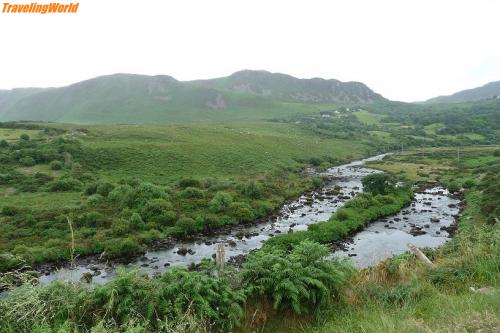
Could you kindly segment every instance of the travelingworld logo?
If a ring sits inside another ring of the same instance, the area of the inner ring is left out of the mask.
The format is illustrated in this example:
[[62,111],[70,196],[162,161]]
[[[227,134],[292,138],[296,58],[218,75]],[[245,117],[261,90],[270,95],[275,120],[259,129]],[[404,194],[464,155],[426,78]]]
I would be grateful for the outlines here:
[[79,3],[22,3],[24,4],[16,3],[3,3],[2,13],[15,14],[68,14],[77,13],[79,7]]

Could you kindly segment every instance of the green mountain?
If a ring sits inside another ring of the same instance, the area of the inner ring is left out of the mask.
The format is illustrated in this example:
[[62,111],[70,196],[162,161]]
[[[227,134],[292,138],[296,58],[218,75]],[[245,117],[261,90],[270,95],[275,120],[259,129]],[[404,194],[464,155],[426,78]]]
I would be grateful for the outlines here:
[[35,89],[17,89],[0,92],[0,121],[17,120],[35,120],[69,122],[93,122],[124,123],[170,121],[191,121],[260,119],[318,110],[318,105],[369,103],[386,100],[361,83],[319,79],[299,79],[288,75],[259,71],[244,70],[226,77],[208,80],[187,81],[183,82],[166,75],[154,76],[123,74],[103,76],[59,88]]
[[305,103],[370,103],[383,99],[380,95],[376,94],[365,85],[358,82],[342,82],[334,79],[326,80],[321,78],[305,79],[299,79],[289,75],[262,71],[243,70],[235,73],[228,77],[209,80],[193,81],[205,86],[217,88],[258,96],[276,99],[281,101]]
[[451,95],[445,96],[440,96],[432,98],[426,101],[426,103],[459,103],[463,102],[476,101],[486,99],[496,98],[500,98],[500,81],[494,81],[486,84],[480,87],[460,91]]

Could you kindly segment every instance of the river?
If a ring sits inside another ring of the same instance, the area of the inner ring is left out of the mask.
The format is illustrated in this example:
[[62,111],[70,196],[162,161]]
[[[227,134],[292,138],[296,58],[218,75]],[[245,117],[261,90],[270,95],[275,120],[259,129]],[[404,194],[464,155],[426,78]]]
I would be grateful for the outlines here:
[[[322,189],[305,194],[293,201],[283,205],[276,218],[270,218],[263,222],[250,225],[235,226],[231,231],[190,242],[180,242],[170,249],[151,251],[133,261],[132,265],[138,266],[151,275],[164,271],[174,266],[188,266],[214,254],[216,243],[224,243],[226,258],[247,254],[251,251],[260,248],[266,240],[279,234],[307,229],[309,225],[328,220],[334,212],[357,193],[362,191],[361,179],[366,175],[379,172],[378,170],[362,167],[363,163],[384,159],[386,153],[328,169],[320,174],[326,176],[330,179]],[[453,216],[458,213],[458,200],[451,198],[443,188],[433,188],[417,194],[415,200],[410,207],[403,209],[399,214],[374,222],[361,232],[355,235],[347,247],[334,253],[335,256],[350,256],[357,267],[367,267],[391,256],[406,251],[406,243],[411,242],[420,247],[436,247],[445,243],[449,238],[446,230],[454,221]],[[92,274],[94,283],[105,283],[115,276],[117,265],[102,263],[81,263],[72,268],[64,267],[52,272],[44,272],[39,279],[41,283],[46,284],[56,280],[78,281],[85,273]],[[189,253],[178,253],[180,249],[187,249]]]

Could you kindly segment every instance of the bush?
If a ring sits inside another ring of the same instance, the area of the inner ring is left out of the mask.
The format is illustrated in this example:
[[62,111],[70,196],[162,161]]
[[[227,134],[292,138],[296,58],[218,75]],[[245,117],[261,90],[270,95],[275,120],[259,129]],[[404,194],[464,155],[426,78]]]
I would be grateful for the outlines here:
[[475,186],[476,185],[475,181],[471,179],[467,179],[467,180],[463,182],[462,186],[467,189],[469,189]]
[[193,187],[186,187],[185,189],[181,191],[180,195],[182,198],[195,199],[202,199],[204,196],[204,192],[201,190],[197,188]]
[[130,222],[122,219],[114,219],[112,223],[112,230],[114,235],[116,236],[120,236],[127,235],[131,230],[131,226]]
[[164,199],[154,199],[148,202],[147,202],[145,206],[141,209],[141,215],[146,221],[151,222],[160,222],[167,213],[172,210],[172,204]]
[[29,135],[24,133],[20,135],[20,140],[23,141],[29,141],[30,139]]
[[99,213],[94,211],[90,211],[79,216],[75,221],[77,226],[80,227],[98,227],[107,226],[108,224],[103,215]]
[[242,202],[234,202],[230,205],[229,209],[231,213],[231,215],[235,217],[239,222],[251,221],[254,219],[254,215],[252,211],[250,206],[246,203]]
[[349,201],[344,205],[344,207],[349,208],[367,208],[374,204],[373,199],[371,196],[365,194],[365,193],[361,193]]
[[350,265],[344,262],[328,259],[330,252],[327,247],[310,241],[305,241],[297,245],[290,254],[278,250],[264,251],[258,251],[249,255],[243,267],[243,279],[252,295],[263,295],[269,298],[272,302],[274,309],[290,309],[295,313],[300,314],[327,304],[333,295],[337,294],[340,287],[346,283],[354,270]]
[[139,214],[134,212],[131,216],[129,220],[130,226],[135,230],[139,230],[144,228],[145,226],[145,224]]
[[83,168],[81,164],[79,163],[73,163],[71,169],[71,175],[72,177],[77,178],[81,177],[83,174]]
[[184,178],[179,181],[179,187],[183,188],[190,187],[200,187],[200,181],[190,178]]
[[376,195],[374,198],[377,202],[383,205],[390,204],[394,203],[394,198],[390,196],[386,195]]
[[0,141],[0,148],[5,148],[9,147],[9,143],[4,139],[3,139],[1,140]]
[[22,211],[18,208],[14,206],[5,206],[3,207],[2,208],[1,213],[6,216],[14,216],[21,212]]
[[188,272],[184,269],[180,268],[175,268],[166,272],[161,276],[160,280],[164,287],[162,287],[160,293],[163,299],[168,300],[169,305],[163,307],[162,311],[173,311],[171,309],[175,309],[176,316],[187,313],[190,309],[194,316],[201,321],[206,322],[207,327],[213,327],[217,331],[233,331],[238,324],[243,315],[242,304],[245,300],[245,291],[232,289],[224,279],[220,279],[201,272]]
[[106,256],[110,258],[118,258],[122,257],[125,258],[134,256],[142,252],[142,247],[138,243],[138,242],[131,238],[125,238],[121,239],[115,239],[106,241],[104,248],[105,248]]
[[259,183],[254,181],[252,181],[246,184],[245,184],[241,190],[242,195],[255,199],[259,198],[262,196],[263,188],[262,184]]
[[90,195],[98,193],[97,192],[97,188],[98,184],[94,182],[92,183],[87,184],[84,190],[84,194],[86,195]]
[[460,185],[456,182],[452,182],[448,184],[447,188],[450,193],[452,193],[456,192],[460,190]]
[[318,167],[316,166],[320,166],[321,162],[322,161],[318,158],[317,158],[314,157],[309,159],[309,163],[313,166]]
[[99,194],[104,197],[107,197],[110,192],[114,189],[114,185],[108,182],[101,182],[97,185],[96,192]]
[[93,194],[87,198],[87,204],[92,207],[94,207],[102,203],[103,199],[102,195],[98,194]]
[[[16,269],[21,267],[25,264],[24,260],[20,257],[9,253],[0,253],[0,272],[4,272],[10,270]],[[1,286],[1,281],[0,284]]]
[[55,192],[76,191],[80,191],[83,185],[81,182],[75,179],[71,178],[61,178],[63,179],[56,180],[49,183],[47,189],[50,192]]
[[129,206],[133,205],[134,195],[134,191],[132,187],[128,185],[120,185],[116,187],[108,194],[108,199],[114,204],[120,207]]
[[395,185],[394,181],[388,174],[382,173],[378,173],[369,175],[363,177],[362,182],[364,191],[374,194],[386,194],[390,191],[394,189]]
[[62,162],[57,160],[52,160],[54,161],[50,162],[50,168],[53,170],[61,170],[63,168],[63,164]]
[[314,189],[321,187],[323,184],[323,179],[320,177],[312,177],[312,184],[313,188],[316,188]]
[[181,217],[176,223],[177,228],[178,226],[179,231],[185,235],[195,233],[197,230],[197,225],[195,220],[191,218],[187,217]]
[[232,195],[226,192],[220,191],[215,194],[215,195],[211,201],[210,200],[209,206],[211,211],[216,213],[219,212],[226,210],[230,206],[233,201]]
[[134,205],[141,206],[145,204],[149,201],[155,199],[163,199],[165,200],[169,198],[164,188],[150,183],[141,183],[135,191],[134,196]]
[[345,210],[341,209],[339,209],[335,214],[336,219],[340,221],[344,221],[348,219],[349,219],[349,215]]
[[27,156],[20,159],[19,162],[22,166],[31,167],[29,166],[34,166],[36,163],[35,159],[29,156]]

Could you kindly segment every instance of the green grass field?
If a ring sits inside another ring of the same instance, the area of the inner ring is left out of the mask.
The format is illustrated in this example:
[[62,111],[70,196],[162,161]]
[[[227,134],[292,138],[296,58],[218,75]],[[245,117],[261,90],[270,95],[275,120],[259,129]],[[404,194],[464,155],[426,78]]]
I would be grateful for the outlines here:
[[14,142],[18,140],[19,140],[19,136],[22,134],[27,134],[31,137],[35,137],[39,135],[41,131],[35,130],[16,129],[4,128],[0,128],[0,141],[5,140],[9,142]]
[[[191,232],[200,232],[209,228],[248,221],[267,215],[289,198],[297,195],[313,186],[312,179],[300,175],[301,169],[311,164],[324,167],[360,158],[367,155],[372,148],[361,140],[353,141],[319,136],[303,127],[290,123],[266,122],[235,123],[174,125],[90,125],[52,124],[57,128],[66,132],[52,136],[41,134],[32,140],[15,142],[1,151],[5,163],[0,170],[0,212],[0,250],[20,255],[30,263],[38,263],[49,260],[63,260],[69,256],[69,231],[66,216],[76,221],[75,238],[77,253],[84,254],[107,252],[118,256],[130,250],[123,242],[134,244],[132,253],[140,252],[146,244],[155,239],[184,233],[184,227]],[[116,195],[130,197],[135,188],[145,187],[160,193],[146,199],[139,199],[148,193],[135,193],[135,202],[117,203],[106,197],[114,187],[123,188],[129,192]],[[227,207],[215,211],[210,207],[219,192],[226,193],[231,199]],[[129,221],[134,213],[140,213],[145,221],[140,228],[132,228]],[[155,208],[146,208],[151,198],[160,200]],[[52,170],[53,159],[59,162],[61,170]],[[188,188],[180,183],[182,179],[189,179]],[[110,190],[96,190],[100,185],[108,186]],[[146,209],[156,209],[154,214],[147,213]],[[23,129],[16,129],[17,134],[23,133]],[[186,227],[186,218],[190,226]]]
[[365,110],[361,110],[363,111],[358,111],[354,112],[354,114],[358,119],[361,122],[368,125],[377,124],[379,124],[383,116],[379,114],[371,113]]
[[279,166],[298,165],[296,160],[307,160],[314,157],[329,157],[344,160],[355,159],[366,154],[366,147],[361,143],[335,139],[325,139],[314,136],[298,127],[289,124],[260,122],[256,123],[205,125],[157,125],[88,126],[91,133],[81,138],[87,151],[83,162],[96,168],[100,174],[114,181],[124,177],[140,177],[145,180],[165,184],[186,176],[200,179],[206,177],[244,177],[268,172]]

